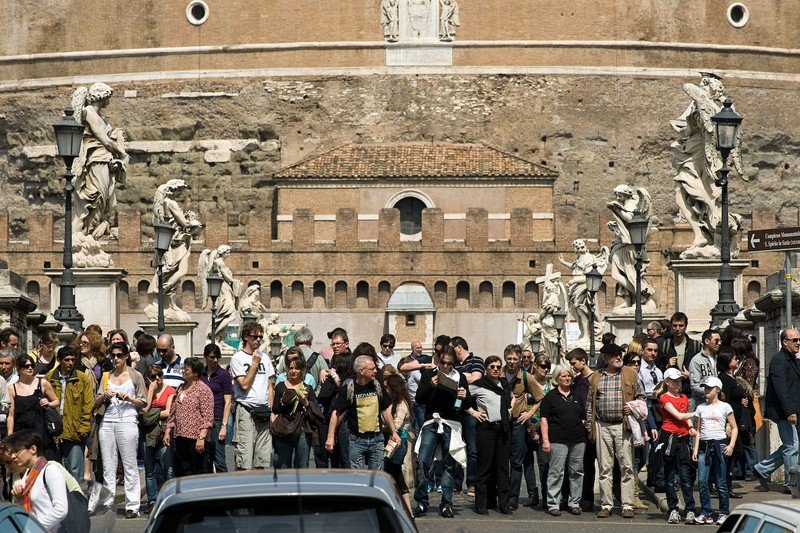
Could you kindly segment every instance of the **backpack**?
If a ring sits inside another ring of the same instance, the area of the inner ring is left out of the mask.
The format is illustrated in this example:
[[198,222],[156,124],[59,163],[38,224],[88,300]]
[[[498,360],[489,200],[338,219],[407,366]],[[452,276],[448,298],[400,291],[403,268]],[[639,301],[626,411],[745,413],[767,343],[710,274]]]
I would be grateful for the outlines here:
[[[346,394],[348,403],[352,403],[354,398],[354,379],[348,379],[344,385],[346,388]],[[380,384],[374,377],[372,381],[375,387],[377,393],[379,404],[382,400],[383,393],[382,388]]]
[[[48,461],[47,466],[54,465],[60,470],[65,479],[67,491],[68,507],[68,512],[66,517],[59,525],[59,531],[63,533],[84,533],[90,531],[91,527],[88,506],[88,501],[78,483],[62,464],[57,461]],[[45,467],[41,473],[45,489],[50,494],[47,484],[47,480],[44,474]]]

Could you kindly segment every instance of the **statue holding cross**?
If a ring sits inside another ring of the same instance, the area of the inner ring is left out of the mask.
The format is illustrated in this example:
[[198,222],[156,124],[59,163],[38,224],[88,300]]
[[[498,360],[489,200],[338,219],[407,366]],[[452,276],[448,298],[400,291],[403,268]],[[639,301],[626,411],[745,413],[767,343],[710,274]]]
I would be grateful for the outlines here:
[[[541,349],[550,359],[554,365],[561,360],[561,356],[558,352],[558,339],[559,333],[555,326],[553,313],[559,310],[565,310],[567,306],[567,291],[561,279],[561,273],[553,270],[553,264],[549,262],[546,266],[545,274],[535,279],[536,284],[543,286],[542,310],[540,314],[541,330]],[[561,345],[564,350],[567,344],[562,337]],[[562,336],[565,336],[565,331],[561,331]]]
[[601,274],[605,273],[609,262],[610,250],[605,246],[601,247],[599,254],[595,255],[589,251],[583,239],[576,239],[573,243],[573,248],[575,255],[575,260],[570,263],[564,260],[563,256],[559,256],[559,261],[565,266],[571,269],[573,276],[567,285],[567,290],[570,314],[575,318],[579,325],[580,335],[578,341],[579,346],[589,345],[589,334],[598,335],[602,329],[601,320],[595,319],[596,332],[590,332],[590,314],[587,300],[588,294],[586,278],[585,274],[595,266]]

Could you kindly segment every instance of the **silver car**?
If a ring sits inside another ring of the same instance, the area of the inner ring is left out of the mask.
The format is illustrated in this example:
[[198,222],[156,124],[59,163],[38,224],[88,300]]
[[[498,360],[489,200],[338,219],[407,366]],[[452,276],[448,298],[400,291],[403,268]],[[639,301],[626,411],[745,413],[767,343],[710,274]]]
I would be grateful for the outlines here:
[[347,470],[287,470],[251,471],[177,478],[165,483],[158,496],[145,529],[149,533],[214,533],[347,532],[385,532],[408,533],[418,531],[391,477],[382,472]]
[[750,504],[744,504],[737,506],[718,529],[716,533],[800,533],[800,499],[770,501]]

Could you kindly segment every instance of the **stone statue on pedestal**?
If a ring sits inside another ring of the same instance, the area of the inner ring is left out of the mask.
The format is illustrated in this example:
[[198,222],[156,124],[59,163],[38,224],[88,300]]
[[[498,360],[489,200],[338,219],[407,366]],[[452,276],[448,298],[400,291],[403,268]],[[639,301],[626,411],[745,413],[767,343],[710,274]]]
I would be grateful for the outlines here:
[[460,27],[459,12],[459,6],[457,0],[439,0],[441,8],[439,22],[439,40],[449,42],[455,39],[457,28]]
[[260,300],[261,286],[257,283],[247,287],[244,292],[239,304],[239,313],[244,323],[245,317],[254,317],[255,321],[263,325],[266,332],[267,327],[266,316],[269,312],[265,305]]
[[598,255],[593,255],[588,249],[583,239],[576,239],[573,243],[573,248],[575,255],[575,260],[569,264],[560,254],[559,259],[561,264],[571,269],[573,276],[567,285],[567,292],[570,314],[578,321],[580,335],[576,345],[583,347],[589,345],[589,335],[593,334],[598,337],[602,330],[601,318],[595,313],[595,332],[590,332],[590,314],[588,304],[588,292],[585,274],[595,267],[602,275],[606,271],[609,259],[609,249],[602,246]]
[[231,269],[226,265],[225,260],[231,253],[231,247],[227,245],[221,245],[216,250],[206,249],[201,252],[198,262],[198,276],[202,287],[203,309],[207,307],[208,295],[208,290],[206,278],[213,269],[223,278],[221,291],[216,301],[216,316],[215,331],[211,331],[210,324],[205,336],[211,343],[212,337],[218,345],[223,346],[228,326],[237,318],[237,303],[242,287],[242,282],[234,278]]
[[[636,252],[630,236],[629,223],[637,210],[648,222],[648,232],[650,227],[651,198],[648,192],[643,188],[634,189],[628,185],[620,184],[614,190],[615,200],[607,203],[615,219],[608,223],[608,227],[616,234],[610,250],[612,270],[612,277],[617,283],[617,295],[624,301],[613,309],[612,314],[634,314],[636,301]],[[654,297],[655,290],[645,279],[645,263],[643,263],[641,278],[641,303],[643,313],[656,313],[658,309]]]
[[381,5],[381,23],[384,28],[384,37],[387,42],[395,42],[398,40],[400,31],[399,28],[399,0],[382,0]]
[[[545,353],[555,365],[561,359],[561,355],[558,351],[558,331],[555,327],[555,320],[552,314],[559,310],[567,311],[567,291],[563,283],[560,279],[560,272],[553,272],[553,264],[547,264],[545,275],[535,279],[536,285],[543,285],[543,292],[542,309],[540,314],[541,334],[541,352]],[[564,341],[565,331],[562,331],[562,354],[565,350],[567,345]]]
[[[681,254],[681,259],[720,258],[719,231],[721,219],[721,189],[715,183],[717,172],[723,165],[715,144],[715,129],[711,117],[719,112],[726,97],[721,78],[713,73],[701,73],[702,77],[698,85],[689,83],[683,84],[683,90],[691,97],[692,102],[680,117],[669,122],[671,126],[681,137],[670,146],[676,171],[676,200],[681,215],[689,224],[694,234],[694,239],[690,247]],[[741,215],[729,214],[730,237],[732,258],[738,255],[738,241],[735,237],[740,227]],[[743,179],[747,182],[738,145],[731,153],[733,166]]]
[[[192,321],[190,315],[178,306],[174,298],[180,284],[181,279],[188,273],[190,250],[192,239],[198,236],[203,227],[196,214],[191,211],[184,212],[174,197],[186,188],[185,182],[180,179],[173,179],[158,187],[154,198],[153,211],[153,221],[172,225],[176,230],[171,242],[169,250],[163,256],[164,298],[164,315],[166,321],[181,322],[187,322]],[[151,297],[151,303],[142,310],[147,317],[154,320],[157,316],[158,278],[155,274],[147,292]]]
[[539,313],[531,313],[524,317],[518,314],[517,320],[524,323],[524,330],[522,336],[522,340],[520,344],[523,349],[532,350],[532,340],[535,338],[539,338],[541,347],[542,327]]
[[102,110],[107,106],[114,91],[107,84],[97,82],[88,87],[80,87],[73,93],[72,104],[75,120],[85,126],[80,154],[73,163],[72,170],[76,177],[75,210],[73,220],[74,243],[80,248],[73,258],[75,267],[113,266],[110,256],[100,249],[100,245],[96,241],[105,237],[116,237],[116,228],[112,229],[116,206],[116,187],[124,183],[129,160],[125,147],[125,136],[121,129],[111,127],[102,115]]

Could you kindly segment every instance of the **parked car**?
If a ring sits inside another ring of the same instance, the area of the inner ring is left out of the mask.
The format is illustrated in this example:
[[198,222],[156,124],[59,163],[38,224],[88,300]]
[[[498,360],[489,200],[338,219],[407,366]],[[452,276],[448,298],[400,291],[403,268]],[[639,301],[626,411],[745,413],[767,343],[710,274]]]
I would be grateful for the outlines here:
[[39,523],[34,516],[23,508],[17,505],[5,502],[0,502],[0,532],[46,533],[46,531]]
[[718,529],[716,533],[800,533],[800,500],[794,499],[789,499],[738,505]]
[[232,533],[331,532],[344,531],[348,533],[372,532],[412,533],[418,531],[391,477],[382,472],[347,470],[297,470],[285,469],[238,472],[177,478],[165,483],[158,495],[145,529],[149,533]]

